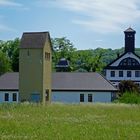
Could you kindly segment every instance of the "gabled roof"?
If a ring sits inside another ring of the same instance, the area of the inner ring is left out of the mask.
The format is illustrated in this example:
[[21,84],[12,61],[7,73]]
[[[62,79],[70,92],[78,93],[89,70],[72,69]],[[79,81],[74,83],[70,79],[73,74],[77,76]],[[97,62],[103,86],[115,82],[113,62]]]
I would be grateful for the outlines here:
[[44,48],[46,42],[49,41],[50,43],[50,37],[49,32],[27,32],[23,33],[21,40],[20,47],[21,48]]
[[60,67],[69,67],[69,61],[64,58],[61,58],[57,65],[55,66],[59,68]]
[[105,69],[106,69],[112,64],[118,60],[126,54],[128,52],[124,53],[115,59],[104,68]]
[[[111,66],[109,65],[111,65],[122,57],[129,52],[126,52],[124,53],[118,57],[106,66],[104,69],[107,69],[112,67],[114,69],[117,67]],[[139,57],[136,53],[132,52],[131,53],[133,54],[140,59],[140,55]],[[133,69],[132,66],[131,69]],[[124,69],[126,69],[125,67]],[[122,68],[121,67],[121,69],[122,69]],[[128,67],[128,69],[129,69],[129,68]],[[135,69],[135,68],[134,67],[134,69]],[[139,68],[138,67],[138,69],[139,69]]]
[[124,31],[125,33],[128,32],[135,32],[133,33],[137,32],[130,27]]
[[[93,72],[88,73],[80,72],[72,72],[74,73],[66,72],[55,72],[57,73],[52,73],[52,90],[67,91],[103,91],[117,91],[117,89],[107,80],[101,75],[99,73]],[[18,90],[19,83],[19,73],[6,73],[0,77],[0,90]]]
[[56,72],[58,73],[53,73],[52,78],[52,90],[72,90],[76,91],[77,90],[82,91],[80,90],[86,91],[84,90],[99,91],[116,91],[117,89],[108,81],[101,75],[99,73],[93,72],[62,72]]
[[0,90],[18,90],[19,88],[19,73],[17,72],[14,73],[10,72],[8,73],[3,74],[0,78]]

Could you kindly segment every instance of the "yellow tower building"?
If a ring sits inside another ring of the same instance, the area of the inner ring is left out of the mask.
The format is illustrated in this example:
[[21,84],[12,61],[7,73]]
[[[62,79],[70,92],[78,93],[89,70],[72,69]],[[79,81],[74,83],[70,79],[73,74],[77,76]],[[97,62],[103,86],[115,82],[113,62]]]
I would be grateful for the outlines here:
[[51,98],[51,63],[52,49],[50,37],[49,32],[30,32],[28,33],[23,33],[21,40],[20,48],[19,61],[19,89],[20,101],[39,102],[44,102],[42,103],[49,102],[50,102]]

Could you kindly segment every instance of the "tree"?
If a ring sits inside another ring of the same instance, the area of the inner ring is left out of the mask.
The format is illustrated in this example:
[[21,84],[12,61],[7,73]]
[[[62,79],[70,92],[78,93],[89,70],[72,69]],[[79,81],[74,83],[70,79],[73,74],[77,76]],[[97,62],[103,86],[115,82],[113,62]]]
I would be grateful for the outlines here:
[[17,38],[14,40],[4,41],[0,41],[0,49],[6,56],[10,61],[11,65],[11,68],[12,70],[17,72],[19,70],[18,66],[19,68],[19,46],[20,40],[21,39]]
[[76,51],[76,47],[75,49],[74,46],[70,41],[70,40],[65,37],[61,37],[63,38],[57,38],[51,39],[53,48],[53,64],[54,62],[53,66],[55,67],[58,62],[61,58],[64,58],[70,61],[71,65],[70,63],[71,67],[73,62],[73,56],[74,58],[73,52]]
[[6,72],[11,71],[11,68],[10,61],[3,52],[0,51],[0,75],[1,75]]

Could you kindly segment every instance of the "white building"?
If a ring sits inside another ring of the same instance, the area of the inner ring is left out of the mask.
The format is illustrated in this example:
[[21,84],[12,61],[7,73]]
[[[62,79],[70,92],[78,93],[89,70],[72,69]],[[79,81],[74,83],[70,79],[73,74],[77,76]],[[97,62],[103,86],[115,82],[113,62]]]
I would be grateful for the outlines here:
[[18,86],[19,81],[18,80],[19,76],[18,73],[7,73],[3,75],[0,77],[0,103],[7,102],[18,102],[19,100],[18,101],[19,97]]
[[[101,75],[97,73],[88,73],[84,72],[80,73],[80,72],[75,73],[65,72],[58,72],[52,74],[52,92],[51,96],[52,102],[72,103],[89,102],[110,102],[115,98],[117,90],[112,84]],[[19,79],[19,73],[6,73],[0,77],[0,102],[18,102],[19,96],[19,89],[18,85]]]
[[107,66],[105,69],[106,71],[106,77],[113,85],[118,86],[119,82],[123,80],[131,80],[138,84],[140,84],[140,58],[139,56],[135,54],[135,35],[136,31],[131,28],[128,28],[128,29],[124,31],[125,35],[125,52],[120,56],[108,65]]

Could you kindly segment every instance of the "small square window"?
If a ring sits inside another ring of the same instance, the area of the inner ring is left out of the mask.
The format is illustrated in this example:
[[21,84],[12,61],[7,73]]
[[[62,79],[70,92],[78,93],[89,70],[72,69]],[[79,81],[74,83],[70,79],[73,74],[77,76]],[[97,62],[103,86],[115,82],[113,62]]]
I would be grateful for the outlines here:
[[119,71],[119,77],[123,77],[123,71]]
[[111,77],[115,77],[115,71],[111,71]]

